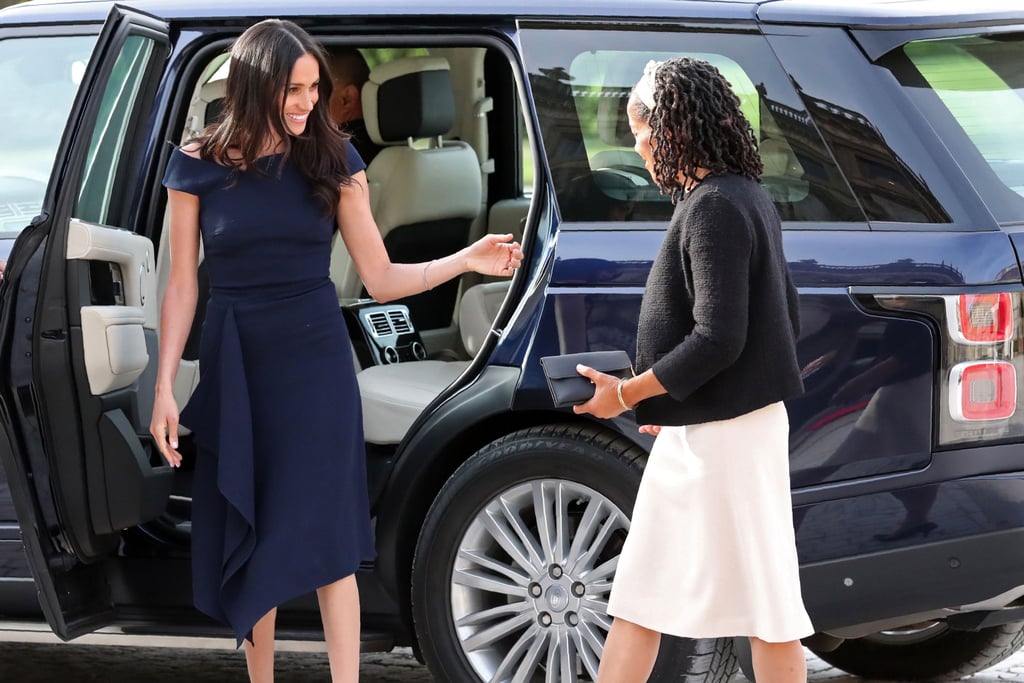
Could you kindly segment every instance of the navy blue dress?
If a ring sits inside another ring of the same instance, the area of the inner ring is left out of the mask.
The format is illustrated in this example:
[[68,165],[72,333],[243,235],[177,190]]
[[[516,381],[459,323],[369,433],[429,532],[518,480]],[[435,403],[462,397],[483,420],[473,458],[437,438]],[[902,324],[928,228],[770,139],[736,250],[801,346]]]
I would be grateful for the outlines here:
[[[194,432],[197,451],[193,496],[192,553],[194,603],[199,610],[231,626],[240,644],[260,618],[277,605],[349,575],[374,554],[366,481],[361,406],[348,334],[329,273],[331,241],[336,229],[335,216],[324,216],[305,177],[279,154],[258,160],[267,175],[238,171],[174,150],[165,173],[164,186],[199,196],[199,219],[210,282],[210,295],[200,348],[200,383],[181,415],[180,422]],[[353,147],[347,142],[350,173],[366,168]]]

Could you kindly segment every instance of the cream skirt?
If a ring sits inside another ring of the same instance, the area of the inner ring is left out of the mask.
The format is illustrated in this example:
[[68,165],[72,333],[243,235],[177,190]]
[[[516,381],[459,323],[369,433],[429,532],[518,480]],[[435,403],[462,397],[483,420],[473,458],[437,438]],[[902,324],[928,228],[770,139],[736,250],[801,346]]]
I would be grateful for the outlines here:
[[666,634],[695,638],[753,636],[772,643],[799,639],[815,632],[801,600],[790,493],[788,453],[788,417],[783,403],[776,403],[733,419],[683,427],[664,427],[656,439],[643,475],[625,545],[618,564],[608,608],[611,615]]

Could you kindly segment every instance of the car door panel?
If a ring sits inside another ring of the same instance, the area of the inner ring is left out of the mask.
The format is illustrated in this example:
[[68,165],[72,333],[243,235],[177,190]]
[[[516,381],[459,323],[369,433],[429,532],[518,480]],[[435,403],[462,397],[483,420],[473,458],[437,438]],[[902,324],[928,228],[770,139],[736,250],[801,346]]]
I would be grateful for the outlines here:
[[73,218],[69,226],[67,259],[96,262],[110,269],[113,305],[80,306],[85,364],[91,393],[96,396],[128,387],[142,375],[150,359],[144,329],[155,330],[157,320],[156,291],[153,246],[149,239],[124,230],[95,225]]
[[140,160],[145,158],[143,122],[149,117],[169,49],[168,27],[162,20],[116,5],[111,11],[86,68],[58,152],[40,216],[18,237],[0,299],[5,368],[10,381],[0,389],[0,449],[44,614],[56,634],[65,640],[106,625],[116,616],[104,559],[116,557],[122,530],[157,517],[166,506],[174,472],[153,452],[138,405],[150,399],[140,381],[155,362],[157,322],[154,251],[150,239],[120,228],[133,226],[130,197]]

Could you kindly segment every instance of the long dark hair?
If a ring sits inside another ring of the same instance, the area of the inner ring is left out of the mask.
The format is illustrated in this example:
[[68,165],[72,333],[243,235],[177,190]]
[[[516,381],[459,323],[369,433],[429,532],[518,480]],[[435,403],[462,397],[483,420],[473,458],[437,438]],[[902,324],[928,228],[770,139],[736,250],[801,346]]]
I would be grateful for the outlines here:
[[735,173],[758,181],[763,171],[763,165],[757,149],[757,140],[751,125],[740,109],[740,101],[718,69],[707,61],[685,57],[678,57],[663,62],[657,69],[654,81],[654,110],[648,108],[634,93],[628,102],[634,116],[650,125],[655,176],[660,189],[675,201],[685,194],[687,179],[694,179],[698,168],[707,168],[713,173]]
[[[313,197],[323,205],[326,215],[335,213],[340,197],[340,186],[351,181],[344,144],[346,137],[329,118],[328,106],[332,91],[332,83],[322,48],[301,28],[290,21],[269,19],[251,26],[232,45],[222,119],[207,129],[199,140],[201,157],[231,167],[263,172],[256,162],[268,140],[277,137],[283,146],[281,163],[290,157],[312,186]],[[293,66],[299,58],[308,54],[315,58],[320,66],[319,99],[309,116],[302,136],[292,136],[288,131],[281,112]],[[228,155],[233,148],[240,157]]]

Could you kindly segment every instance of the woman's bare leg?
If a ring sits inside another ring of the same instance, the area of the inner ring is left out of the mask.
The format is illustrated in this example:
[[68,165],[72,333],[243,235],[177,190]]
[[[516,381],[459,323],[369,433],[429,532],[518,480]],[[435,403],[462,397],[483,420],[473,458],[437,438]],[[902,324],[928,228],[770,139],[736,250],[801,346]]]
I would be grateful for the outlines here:
[[751,636],[750,640],[754,672],[757,683],[805,683],[807,678],[805,653],[800,641],[791,641],[780,643],[771,643]]
[[359,676],[360,632],[360,607],[357,583],[354,574],[321,588],[317,592],[329,656],[332,683],[357,683]]
[[648,679],[656,661],[661,637],[660,633],[619,618],[615,618],[606,640],[599,667],[598,683],[643,683]]
[[276,608],[271,610],[258,621],[253,629],[253,644],[246,640],[244,644],[250,683],[273,683],[274,677],[274,649]]

